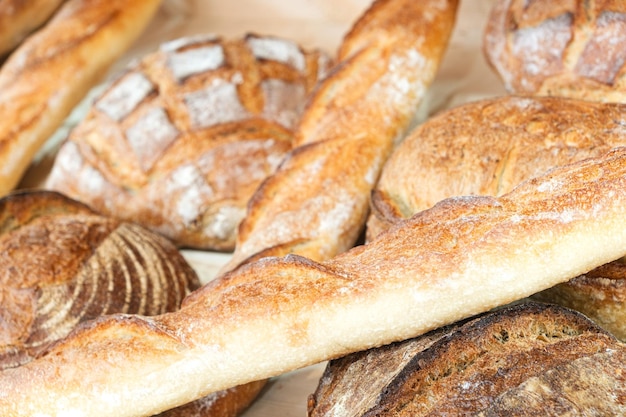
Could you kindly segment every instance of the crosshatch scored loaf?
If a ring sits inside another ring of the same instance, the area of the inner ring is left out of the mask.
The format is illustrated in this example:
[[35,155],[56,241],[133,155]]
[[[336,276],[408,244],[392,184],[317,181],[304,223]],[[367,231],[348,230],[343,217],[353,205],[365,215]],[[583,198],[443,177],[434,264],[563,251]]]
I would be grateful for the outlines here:
[[235,241],[236,229],[245,212],[248,201],[259,184],[274,171],[292,146],[294,130],[309,93],[328,69],[331,60],[321,51],[306,51],[293,42],[282,38],[249,34],[243,38],[228,40],[212,35],[201,35],[169,41],[128,68],[96,99],[87,116],[72,132],[59,151],[46,186],[84,202],[104,213],[139,223],[166,236],[182,247],[232,251]]

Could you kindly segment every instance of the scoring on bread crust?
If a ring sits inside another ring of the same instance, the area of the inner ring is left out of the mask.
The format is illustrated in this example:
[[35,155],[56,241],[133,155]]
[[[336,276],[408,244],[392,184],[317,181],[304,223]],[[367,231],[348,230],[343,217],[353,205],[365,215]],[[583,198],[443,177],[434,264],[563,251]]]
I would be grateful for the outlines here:
[[[46,186],[84,202],[105,213],[137,222],[168,237],[180,246],[229,251],[233,248],[237,224],[244,215],[246,203],[260,182],[273,172],[292,146],[293,133],[308,94],[330,66],[329,58],[319,51],[306,51],[293,42],[280,38],[250,34],[241,39],[227,40],[211,35],[182,38],[165,43],[155,52],[132,64],[97,97],[87,116],[72,132],[59,151]],[[182,191],[180,184],[183,177],[187,178]]]

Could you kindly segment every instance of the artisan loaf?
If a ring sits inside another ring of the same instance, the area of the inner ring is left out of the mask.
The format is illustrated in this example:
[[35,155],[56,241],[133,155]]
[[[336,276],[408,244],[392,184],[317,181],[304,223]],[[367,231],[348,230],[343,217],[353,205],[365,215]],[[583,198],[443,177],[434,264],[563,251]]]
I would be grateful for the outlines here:
[[18,45],[29,35],[47,21],[65,0],[0,0],[0,57],[8,53]]
[[86,203],[103,213],[138,223],[167,237],[181,247],[229,251],[233,249],[237,227],[244,215],[248,200],[261,182],[274,171],[292,145],[294,129],[309,93],[328,69],[329,57],[317,50],[307,51],[288,39],[250,34],[242,38],[228,40],[212,35],[200,35],[172,40],[128,67],[96,98],[87,115],[72,131],[60,148],[45,186]]
[[172,243],[162,237],[133,224],[102,216],[84,205],[57,193],[42,191],[25,191],[10,194],[0,200],[0,292],[2,296],[0,348],[0,368],[19,366],[44,353],[51,344],[64,337],[81,322],[106,314],[118,313],[156,315],[178,309],[184,297],[200,286],[199,278]]
[[308,417],[405,416],[460,415],[467,416],[488,416],[521,415],[525,416],[624,415],[626,406],[622,400],[626,384],[626,346],[598,327],[585,316],[563,307],[526,302],[478,316],[468,321],[447,326],[417,338],[345,356],[329,363],[314,394],[309,398]]
[[448,197],[471,195],[501,195],[509,192],[522,181],[541,174],[552,167],[602,154],[614,147],[626,145],[626,104],[605,104],[572,99],[545,97],[503,96],[466,103],[440,112],[413,130],[388,159],[371,196],[371,212],[367,227],[367,235],[370,240],[394,223],[427,208]]
[[47,24],[21,44],[10,56],[0,69],[0,161],[0,195],[4,195],[15,188],[37,152],[89,90],[105,75],[110,65],[122,55],[148,24],[159,5],[159,0],[68,0]]
[[70,409],[73,415],[110,416],[145,415],[187,402],[214,391],[257,380],[351,353],[418,336],[434,329],[524,298],[626,255],[626,229],[621,227],[626,219],[626,148],[615,148],[604,155],[557,168],[525,182],[501,197],[460,197],[448,199],[395,226],[370,243],[352,249],[326,262],[317,262],[298,256],[264,258],[244,265],[189,295],[178,312],[151,317],[132,315],[107,316],[84,324],[47,354],[25,365],[0,372],[0,411],[4,416],[51,415]]
[[489,64],[500,77],[508,91],[519,94],[546,95],[573,97],[605,102],[626,102],[626,50],[622,47],[626,41],[626,1],[547,0],[496,0],[488,19],[483,42],[483,50]]

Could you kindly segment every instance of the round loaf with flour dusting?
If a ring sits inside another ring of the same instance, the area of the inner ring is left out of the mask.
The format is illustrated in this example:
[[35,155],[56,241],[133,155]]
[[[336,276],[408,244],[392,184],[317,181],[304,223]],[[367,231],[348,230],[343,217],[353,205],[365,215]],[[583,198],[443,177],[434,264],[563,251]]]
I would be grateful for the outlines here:
[[156,51],[131,65],[96,98],[85,119],[74,128],[58,153],[45,186],[86,203],[101,212],[138,223],[169,238],[181,247],[230,251],[234,245],[237,226],[244,215],[247,202],[260,183],[275,170],[292,146],[293,131],[310,92],[329,67],[329,57],[318,51],[307,51],[289,40],[250,34],[240,39],[228,40],[209,35],[178,39],[164,44]]
[[496,0],[485,31],[483,48],[488,61],[502,79],[507,89],[513,93],[575,97],[601,101],[625,102],[626,97],[626,50],[623,46],[626,41],[626,1],[610,0],[590,2],[582,0],[555,1],[537,0]]

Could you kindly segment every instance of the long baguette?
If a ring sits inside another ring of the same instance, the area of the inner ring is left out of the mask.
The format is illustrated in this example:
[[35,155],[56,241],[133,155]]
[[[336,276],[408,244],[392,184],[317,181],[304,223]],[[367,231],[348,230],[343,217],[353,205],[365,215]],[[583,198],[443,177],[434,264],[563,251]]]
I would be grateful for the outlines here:
[[41,359],[0,374],[0,413],[4,416],[39,415],[139,416],[153,413],[227,387],[265,378],[353,352],[416,336],[447,323],[520,299],[623,256],[626,250],[626,156],[626,148],[616,148],[605,155],[560,167],[526,182],[502,197],[460,197],[449,199],[397,225],[371,243],[353,249],[323,264],[300,257],[268,258],[244,265],[220,280],[193,293],[178,312],[151,318],[124,315],[105,317],[80,329]]
[[0,195],[5,195],[16,186],[38,150],[63,121],[73,108],[104,75],[112,63],[121,56],[144,29],[158,8],[161,0],[68,0],[47,25],[27,39],[10,57],[0,71],[0,174]]
[[241,263],[265,256],[295,253],[316,260],[327,259],[352,247],[362,231],[369,204],[369,196],[384,163],[396,141],[404,135],[428,87],[433,81],[446,48],[455,22],[458,1],[376,0],[354,25],[341,44],[338,56],[339,64],[331,75],[322,82],[305,110],[296,133],[295,149],[275,174],[271,176],[255,194],[249,205],[247,216],[240,225],[234,256],[222,271],[230,271]]

